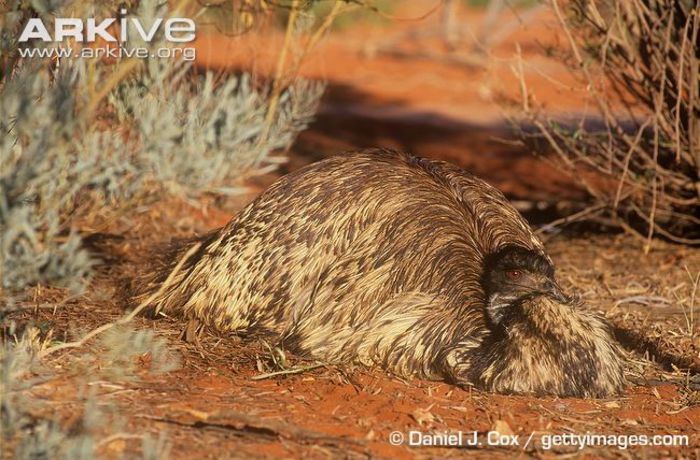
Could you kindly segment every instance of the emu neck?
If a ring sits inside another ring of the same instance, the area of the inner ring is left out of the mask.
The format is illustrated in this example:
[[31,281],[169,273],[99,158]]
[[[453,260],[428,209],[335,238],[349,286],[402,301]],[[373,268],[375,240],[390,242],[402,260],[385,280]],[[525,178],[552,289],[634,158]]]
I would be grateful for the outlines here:
[[577,333],[576,331],[580,328],[580,316],[573,306],[566,304],[560,303],[548,297],[542,296],[524,301],[522,305],[522,315],[519,321],[512,326],[519,329],[523,332],[528,331],[535,335],[540,335],[544,337],[549,337],[553,336],[562,339],[566,339]]

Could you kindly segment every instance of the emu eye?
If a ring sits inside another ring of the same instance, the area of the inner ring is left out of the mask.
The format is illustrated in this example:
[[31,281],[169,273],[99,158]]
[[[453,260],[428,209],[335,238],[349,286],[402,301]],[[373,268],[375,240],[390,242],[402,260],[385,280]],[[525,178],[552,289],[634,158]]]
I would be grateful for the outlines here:
[[507,277],[513,280],[516,280],[521,278],[523,273],[522,272],[521,270],[508,270],[504,273],[506,273]]

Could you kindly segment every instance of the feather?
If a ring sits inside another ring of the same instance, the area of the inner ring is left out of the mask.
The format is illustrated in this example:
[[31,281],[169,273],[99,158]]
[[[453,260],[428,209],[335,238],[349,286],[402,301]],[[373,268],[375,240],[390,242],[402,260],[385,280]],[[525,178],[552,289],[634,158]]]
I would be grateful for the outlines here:
[[[552,265],[541,243],[517,211],[498,190],[474,176],[448,163],[418,158],[402,152],[378,149],[353,152],[314,163],[279,179],[218,232],[205,237],[203,247],[153,303],[153,309],[199,320],[223,331],[252,331],[259,329],[275,333],[286,348],[329,362],[350,362],[381,366],[395,374],[478,384],[495,391],[536,392],[540,390],[561,394],[596,395],[603,392],[580,390],[581,385],[549,385],[549,379],[523,370],[523,359],[507,368],[497,365],[499,345],[510,350],[514,343],[496,337],[485,316],[486,295],[482,280],[486,260],[503,248],[516,246],[537,255],[545,265]],[[145,280],[143,297],[157,290],[168,273],[168,265]],[[596,321],[583,319],[579,321],[609,340]],[[592,348],[591,356],[601,353],[601,346],[586,343],[581,346]],[[573,319],[568,325],[580,327]]]

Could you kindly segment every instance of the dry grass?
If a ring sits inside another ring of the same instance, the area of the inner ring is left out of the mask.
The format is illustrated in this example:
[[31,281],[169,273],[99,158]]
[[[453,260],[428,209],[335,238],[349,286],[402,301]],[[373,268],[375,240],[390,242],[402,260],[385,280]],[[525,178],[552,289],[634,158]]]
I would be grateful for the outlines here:
[[551,4],[566,38],[569,51],[565,57],[575,75],[588,92],[588,100],[580,120],[562,123],[542,113],[527,85],[522,70],[514,69],[521,82],[522,104],[520,115],[535,127],[535,132],[522,132],[522,136],[538,150],[554,150],[558,166],[585,187],[594,203],[584,217],[618,225],[645,240],[645,251],[649,252],[653,235],[688,244],[700,244],[699,228],[700,190],[697,186],[700,169],[700,96],[698,88],[700,65],[696,51],[700,24],[700,17],[693,1],[651,0],[627,0],[615,3],[577,0],[566,4],[566,11],[558,0],[552,0]]

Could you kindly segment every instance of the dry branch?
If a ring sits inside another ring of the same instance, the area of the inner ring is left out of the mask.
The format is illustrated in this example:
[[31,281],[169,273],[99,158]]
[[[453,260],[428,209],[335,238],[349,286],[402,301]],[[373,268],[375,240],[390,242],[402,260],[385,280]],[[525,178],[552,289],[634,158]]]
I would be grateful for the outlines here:
[[285,439],[302,444],[312,444],[340,448],[350,451],[355,450],[364,451],[363,446],[367,443],[363,440],[328,435],[276,420],[264,418],[231,410],[223,410],[212,413],[205,413],[197,411],[188,411],[189,418],[194,417],[194,421],[144,415],[140,417],[152,420],[198,429],[215,428],[229,430],[250,435]]
[[45,349],[39,353],[39,357],[43,358],[49,355],[62,350],[81,347],[93,338],[116,326],[126,324],[132,320],[147,307],[168,288],[184,264],[200,247],[202,243],[196,243],[185,253],[163,283],[159,289],[141,303],[133,310],[116,321],[102,325],[88,333],[77,341],[64,343]]
[[[627,0],[611,3],[594,0],[572,0],[564,11],[558,0],[552,0],[551,4],[566,39],[572,71],[587,88],[589,100],[597,110],[598,127],[589,118],[572,123],[561,123],[541,113],[540,108],[524,100],[521,106],[521,116],[535,128],[534,132],[521,131],[522,137],[538,149],[553,151],[559,166],[578,180],[590,194],[594,206],[601,206],[608,219],[645,239],[645,251],[649,250],[652,236],[660,236],[679,243],[700,244],[700,94],[698,32],[700,28],[700,12],[694,1],[652,0]],[[523,97],[530,96],[522,71],[516,71]]]

